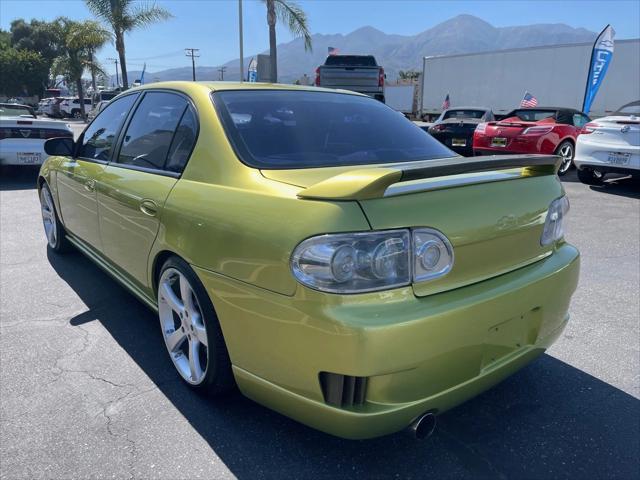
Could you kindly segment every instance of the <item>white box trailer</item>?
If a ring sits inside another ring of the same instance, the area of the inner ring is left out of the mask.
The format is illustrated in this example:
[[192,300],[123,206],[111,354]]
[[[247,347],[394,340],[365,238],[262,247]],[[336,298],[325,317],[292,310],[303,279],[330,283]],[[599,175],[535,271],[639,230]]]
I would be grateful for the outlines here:
[[[537,98],[539,106],[552,106],[582,109],[593,43],[558,45],[445,56],[425,57],[423,63],[421,110],[423,114],[439,114],[444,99],[449,93],[451,106],[484,106],[492,108],[498,115],[518,107],[526,90]],[[606,115],[627,103],[640,99],[640,39],[616,40],[614,54],[605,78],[592,105],[590,116],[595,117]]]
[[385,103],[392,108],[403,113],[414,113],[415,111],[416,90],[417,85],[411,84],[387,84],[385,88]]

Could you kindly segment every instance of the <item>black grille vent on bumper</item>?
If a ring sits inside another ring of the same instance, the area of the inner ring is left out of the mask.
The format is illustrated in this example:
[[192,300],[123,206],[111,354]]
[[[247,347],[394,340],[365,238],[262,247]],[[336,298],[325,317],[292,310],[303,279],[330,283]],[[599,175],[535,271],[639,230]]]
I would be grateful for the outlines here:
[[320,372],[320,380],[325,402],[330,405],[341,407],[356,405],[362,405],[365,399],[367,378],[350,376],[326,372]]

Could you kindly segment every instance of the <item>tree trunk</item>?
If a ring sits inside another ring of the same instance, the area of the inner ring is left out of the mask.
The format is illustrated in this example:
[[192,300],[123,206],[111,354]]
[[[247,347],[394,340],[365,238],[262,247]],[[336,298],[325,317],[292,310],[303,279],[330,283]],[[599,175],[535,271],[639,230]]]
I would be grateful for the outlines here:
[[76,87],[78,91],[78,95],[80,104],[80,109],[83,121],[86,117],[86,115],[84,101],[84,96],[81,77],[80,77],[76,79]]
[[94,94],[97,90],[96,81],[96,76],[94,62],[94,54],[92,51],[89,53],[90,65],[90,70],[92,82],[92,87]]
[[128,81],[126,63],[125,54],[124,33],[120,32],[116,34],[116,40],[115,45],[119,55],[123,87],[125,90],[128,89]]
[[277,71],[277,52],[276,29],[276,17],[274,0],[267,0],[267,18],[269,29],[270,60],[271,80],[272,83],[276,83],[278,78]]

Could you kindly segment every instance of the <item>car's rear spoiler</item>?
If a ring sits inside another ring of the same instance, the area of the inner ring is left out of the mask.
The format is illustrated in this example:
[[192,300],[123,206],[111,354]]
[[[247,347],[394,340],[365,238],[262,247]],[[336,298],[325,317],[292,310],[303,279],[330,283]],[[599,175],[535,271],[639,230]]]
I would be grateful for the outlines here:
[[483,183],[539,175],[555,175],[562,160],[560,156],[542,155],[501,155],[469,158],[451,158],[356,169],[332,177],[311,186],[298,193],[298,198],[311,199],[340,200],[362,200],[409,193],[417,191],[446,188],[468,184]]

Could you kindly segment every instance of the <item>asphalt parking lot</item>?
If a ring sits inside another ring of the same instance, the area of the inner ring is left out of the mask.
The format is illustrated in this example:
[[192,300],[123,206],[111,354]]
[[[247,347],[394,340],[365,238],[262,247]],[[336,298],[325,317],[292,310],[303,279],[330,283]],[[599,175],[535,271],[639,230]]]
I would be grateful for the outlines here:
[[577,182],[573,173],[564,181],[572,205],[567,236],[583,253],[580,285],[571,305],[572,320],[560,340],[541,358],[495,388],[441,416],[435,434],[421,443],[401,434],[368,441],[349,441],[327,436],[262,407],[236,393],[217,402],[192,394],[178,379],[166,353],[155,315],[81,254],[57,255],[47,251],[34,184],[37,171],[8,171],[0,179],[0,478],[385,478],[637,478],[640,474],[640,299],[640,186],[628,179],[609,182],[605,187],[588,187]]

